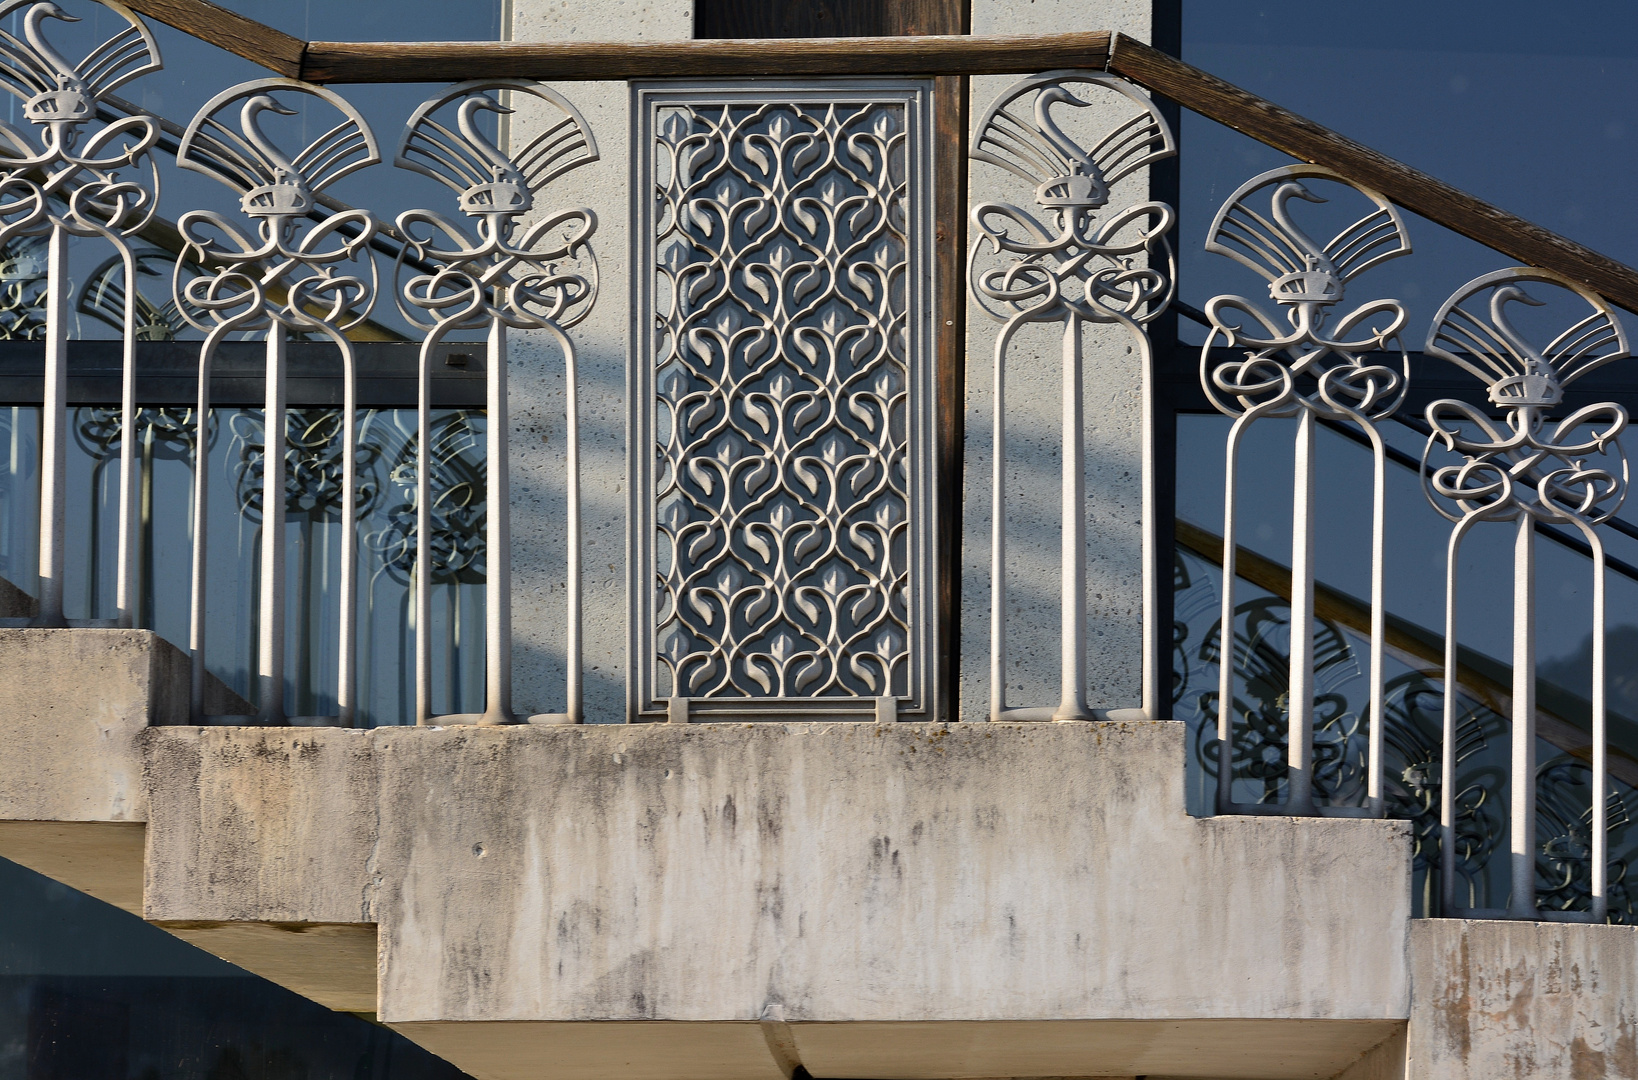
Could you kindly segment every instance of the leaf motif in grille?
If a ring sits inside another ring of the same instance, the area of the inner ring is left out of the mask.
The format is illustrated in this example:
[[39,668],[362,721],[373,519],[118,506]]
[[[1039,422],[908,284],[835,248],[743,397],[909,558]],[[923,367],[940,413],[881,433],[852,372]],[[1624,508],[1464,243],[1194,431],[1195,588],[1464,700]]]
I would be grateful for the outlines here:
[[916,636],[915,546],[925,526],[910,479],[917,431],[917,286],[911,101],[877,98],[851,100],[833,93],[830,100],[798,99],[775,105],[741,99],[660,103],[653,113],[652,328],[649,396],[655,444],[651,494],[655,693],[697,699],[918,697],[911,655]]

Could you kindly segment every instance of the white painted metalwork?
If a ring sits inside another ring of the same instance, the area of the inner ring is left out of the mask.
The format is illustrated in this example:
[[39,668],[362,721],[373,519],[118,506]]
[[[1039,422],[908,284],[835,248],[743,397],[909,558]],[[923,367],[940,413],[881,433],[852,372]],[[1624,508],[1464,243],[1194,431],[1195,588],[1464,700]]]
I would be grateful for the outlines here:
[[[1398,337],[1406,316],[1398,300],[1372,300],[1337,317],[1347,283],[1370,268],[1412,250],[1398,211],[1387,199],[1320,167],[1288,166],[1253,177],[1231,195],[1212,222],[1205,249],[1235,260],[1269,281],[1269,297],[1283,310],[1284,322],[1247,298],[1229,295],[1213,298],[1204,309],[1212,327],[1202,351],[1201,381],[1207,396],[1220,411],[1235,418],[1226,445],[1218,712],[1218,810],[1290,814],[1383,812],[1381,776],[1385,631],[1384,580],[1385,449],[1375,423],[1397,410],[1408,388],[1408,361]],[[1356,424],[1371,442],[1374,466],[1372,533],[1371,662],[1372,711],[1364,808],[1316,807],[1313,796],[1314,643],[1315,439],[1319,419]],[[1236,659],[1231,645],[1235,623],[1236,495],[1240,447],[1250,426],[1264,418],[1296,418],[1293,524],[1286,802],[1279,804],[1237,804],[1233,796],[1233,747]],[[1292,201],[1323,202],[1301,182],[1316,178],[1355,188],[1373,208],[1321,246],[1292,217]],[[1401,354],[1398,371],[1373,360],[1369,354],[1393,348]],[[1241,358],[1214,364],[1211,350],[1219,345],[1245,350]]]
[[802,717],[931,719],[937,716],[932,647],[935,635],[932,137],[930,84],[925,80],[830,80],[821,85],[760,81],[703,87],[638,87],[635,97],[631,474],[631,718]]
[[[373,134],[358,110],[332,91],[288,79],[262,79],[231,87],[206,103],[187,128],[176,154],[180,167],[205,174],[241,193],[241,212],[255,224],[252,235],[218,212],[198,210],[184,214],[177,225],[187,246],[177,264],[176,297],[183,316],[206,336],[200,352],[195,428],[193,589],[189,647],[192,659],[191,711],[197,720],[204,717],[207,506],[206,428],[210,414],[210,376],[213,354],[231,332],[266,331],[266,395],[261,486],[262,533],[258,663],[258,721],[286,723],[285,699],[285,346],[290,332],[315,334],[336,344],[344,377],[339,636],[338,720],[350,727],[355,707],[356,539],[356,392],[353,349],[345,331],[367,317],[376,291],[375,266],[367,251],[377,223],[366,210],[334,214],[315,224],[309,217],[317,193],[337,179],[382,160]],[[332,107],[342,119],[292,156],[261,128],[263,114],[296,115],[284,102],[299,94]],[[183,266],[191,261],[216,271],[184,280]]]
[[[1441,307],[1430,329],[1424,351],[1458,366],[1486,384],[1490,403],[1504,414],[1500,422],[1464,402],[1443,399],[1428,405],[1426,419],[1432,430],[1424,454],[1424,489],[1434,508],[1454,524],[1448,545],[1444,676],[1446,688],[1457,686],[1457,563],[1464,538],[1481,521],[1511,522],[1514,528],[1513,627],[1510,801],[1511,895],[1506,911],[1477,911],[1457,898],[1455,778],[1457,740],[1456,693],[1445,693],[1441,801],[1442,910],[1448,916],[1605,921],[1607,852],[1605,552],[1597,526],[1618,512],[1628,489],[1628,465],[1618,440],[1629,419],[1623,406],[1608,402],[1582,406],[1551,425],[1547,415],[1562,403],[1564,387],[1596,368],[1631,355],[1627,335],[1607,302],[1568,279],[1539,269],[1512,268],[1481,276],[1463,286]],[[1535,533],[1538,522],[1573,526],[1591,547],[1593,580],[1592,673],[1591,896],[1587,912],[1542,911],[1537,907],[1536,770]],[[1511,305],[1542,306],[1542,296],[1567,293],[1591,310],[1539,348],[1538,337],[1518,327]],[[1430,467],[1439,447],[1462,462]]]
[[[990,694],[990,720],[1092,720],[1086,701],[1086,560],[1085,543],[1083,333],[1088,324],[1116,324],[1130,330],[1142,367],[1143,520],[1143,710],[1150,719],[1164,716],[1162,695],[1168,682],[1158,617],[1153,446],[1153,364],[1147,326],[1173,298],[1175,266],[1167,235],[1176,218],[1171,206],[1143,201],[1107,213],[1111,187],[1133,173],[1176,152],[1175,138],[1155,105],[1132,86],[1112,76],[1086,71],[1054,71],[1022,80],[1003,92],[978,124],[970,158],[997,166],[1031,185],[1036,214],[1010,203],[984,202],[970,208],[974,237],[968,275],[973,297],[1001,326],[994,348]],[[1063,423],[1060,704],[1053,708],[1011,708],[1006,703],[1005,655],[1006,591],[1005,434],[1006,430],[1005,365],[1008,347],[1019,328],[1032,323],[1063,323]],[[1063,131],[1062,110],[1121,103],[1135,108],[1089,148],[1074,141]]]
[[[159,52],[151,34],[136,16],[119,3],[105,3],[129,25],[73,63],[48,40],[47,20],[78,22],[54,4],[13,0],[0,7],[0,20],[21,13],[22,37],[0,30],[0,85],[22,100],[27,129],[0,122],[0,248],[29,237],[43,237],[46,250],[44,310],[46,365],[42,423],[38,615],[28,625],[68,626],[63,610],[66,506],[68,288],[67,250],[70,236],[100,239],[115,247],[129,280],[135,273],[129,239],[153,218],[157,193],[157,170],[150,153],[161,132],[154,118],[139,114],[104,123],[98,120],[98,101],[118,87],[161,66]],[[134,439],[122,439],[119,475],[120,510],[116,590],[119,626],[132,626],[132,541]],[[123,312],[122,431],[134,430],[136,308],[127,302]],[[146,166],[147,184],[119,175],[128,169],[140,177]]]
[[[566,99],[537,82],[503,79],[464,82],[422,103],[407,124],[393,164],[434,178],[456,192],[475,233],[437,211],[417,209],[399,215],[396,227],[407,240],[396,266],[398,304],[403,317],[426,332],[420,355],[417,474],[416,645],[416,720],[423,725],[434,721],[431,706],[431,367],[434,348],[455,330],[484,329],[487,335],[486,707],[481,716],[446,715],[445,722],[511,723],[518,719],[512,711],[507,344],[508,328],[546,330],[562,350],[565,364],[567,543],[566,711],[527,717],[533,723],[581,723],[583,716],[581,517],[577,357],[567,330],[589,314],[598,292],[597,266],[589,242],[598,222],[589,207],[562,209],[542,214],[526,225],[521,219],[535,208],[535,196],[555,177],[599,159],[595,141],[582,116]],[[480,128],[479,113],[510,114],[496,94],[529,95],[553,117],[530,142],[508,156]],[[437,267],[405,277],[406,259]]]

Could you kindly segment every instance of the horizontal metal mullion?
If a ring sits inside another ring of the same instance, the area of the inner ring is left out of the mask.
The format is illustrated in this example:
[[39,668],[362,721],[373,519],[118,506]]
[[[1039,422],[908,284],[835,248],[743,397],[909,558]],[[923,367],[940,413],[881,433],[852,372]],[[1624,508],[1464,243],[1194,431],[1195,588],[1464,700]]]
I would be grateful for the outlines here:
[[[365,408],[412,408],[416,406],[418,343],[358,342],[355,347],[358,405]],[[199,342],[144,342],[137,345],[137,402],[143,406],[192,406],[196,397]],[[121,400],[121,343],[116,341],[69,342],[67,402],[72,405],[108,405]],[[456,342],[434,347],[433,406],[442,408],[482,408],[485,403],[484,344]],[[322,343],[290,343],[286,399],[292,407],[342,404],[341,362],[334,346]],[[261,406],[265,399],[265,346],[260,342],[222,343],[212,365],[211,402],[224,406]],[[0,342],[0,404],[37,405],[43,401],[44,344],[36,341]]]

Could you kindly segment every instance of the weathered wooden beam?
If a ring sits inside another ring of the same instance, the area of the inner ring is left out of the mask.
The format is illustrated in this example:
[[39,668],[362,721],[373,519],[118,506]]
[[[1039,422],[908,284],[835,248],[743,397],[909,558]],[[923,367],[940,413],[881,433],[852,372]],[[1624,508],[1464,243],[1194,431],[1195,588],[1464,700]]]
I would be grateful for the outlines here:
[[624,80],[663,77],[721,77],[771,75],[967,75],[1023,73],[1062,67],[1104,68],[1111,36],[1106,31],[1051,35],[937,36],[782,39],[725,39],[649,42],[554,42],[355,43],[315,41],[307,45],[301,78],[316,82],[392,82],[460,80],[474,75],[562,80]]
[[1501,209],[1129,37],[1117,34],[1112,45],[1108,69],[1181,105],[1307,163],[1328,167],[1364,186],[1373,188],[1398,204],[1527,265],[1558,272],[1582,284],[1629,311],[1638,312],[1638,271],[1602,254]]
[[306,42],[205,0],[124,0],[131,9],[288,77],[300,78]]

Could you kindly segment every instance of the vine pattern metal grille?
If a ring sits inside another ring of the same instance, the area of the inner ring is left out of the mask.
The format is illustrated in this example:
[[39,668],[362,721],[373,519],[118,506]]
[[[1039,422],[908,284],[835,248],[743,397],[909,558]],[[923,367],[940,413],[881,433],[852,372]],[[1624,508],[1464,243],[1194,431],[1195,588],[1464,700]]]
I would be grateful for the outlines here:
[[633,378],[633,719],[653,719],[681,698],[696,715],[753,710],[759,715],[874,717],[877,698],[895,698],[894,711],[929,714],[933,582],[930,84],[923,80],[870,81],[812,87],[637,88],[638,144],[632,190],[640,196],[634,240],[635,332]]

